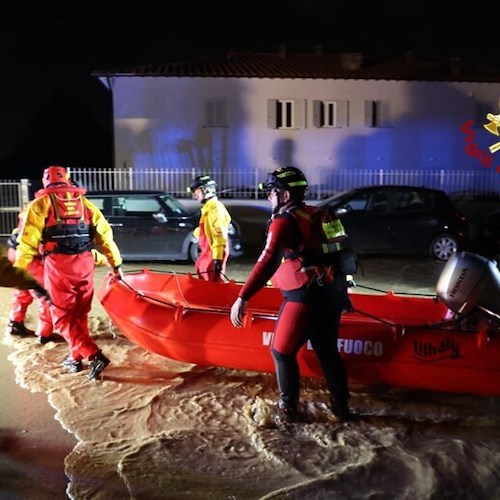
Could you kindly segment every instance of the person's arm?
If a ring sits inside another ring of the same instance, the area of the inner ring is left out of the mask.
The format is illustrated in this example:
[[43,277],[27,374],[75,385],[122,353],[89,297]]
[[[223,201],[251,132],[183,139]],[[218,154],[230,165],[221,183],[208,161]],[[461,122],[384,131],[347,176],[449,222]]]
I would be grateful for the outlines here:
[[91,249],[91,252],[93,256],[94,260],[96,266],[110,266],[110,265],[107,259],[102,253],[95,249]]
[[84,197],[84,201],[86,205],[92,212],[92,219],[91,223],[93,232],[93,237],[100,251],[103,253],[109,264],[115,271],[122,265],[122,259],[120,251],[114,240],[112,229],[107,220],[98,208]]
[[289,219],[283,218],[277,218],[271,222],[267,235],[266,243],[264,248],[252,270],[246,282],[232,306],[230,313],[230,319],[233,325],[237,328],[243,327],[243,317],[246,307],[247,301],[261,289],[264,287],[276,271],[280,264],[284,250],[291,242],[293,238],[293,231]]
[[43,297],[50,298],[48,293],[33,276],[23,269],[16,267],[10,262],[6,256],[0,256],[0,286],[5,287],[15,288],[23,290],[27,290],[31,289],[35,291],[39,297]]
[[28,205],[25,218],[21,226],[17,239],[16,257],[14,265],[26,270],[33,259],[39,255],[39,245],[41,240],[50,201],[46,196],[33,201]]
[[265,245],[242,289],[239,294],[242,299],[246,301],[250,299],[256,293],[267,284],[280,265],[285,248],[287,248],[291,245],[293,228],[289,218],[280,217],[273,220],[270,224],[266,239]]

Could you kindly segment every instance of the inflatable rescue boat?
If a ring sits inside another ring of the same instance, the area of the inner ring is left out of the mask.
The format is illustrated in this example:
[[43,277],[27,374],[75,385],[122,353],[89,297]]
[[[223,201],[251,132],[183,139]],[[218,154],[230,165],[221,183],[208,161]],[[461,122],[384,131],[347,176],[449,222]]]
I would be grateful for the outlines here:
[[[438,280],[435,297],[412,296],[393,293],[350,293],[353,311],[342,315],[338,344],[338,348],[347,365],[350,383],[368,386],[387,386],[486,396],[500,396],[500,275],[496,262],[473,253],[461,252],[447,262]],[[110,272],[96,295],[118,330],[131,341],[149,351],[175,360],[201,365],[253,371],[275,372],[269,346],[282,297],[277,288],[265,287],[248,302],[242,329],[237,329],[230,323],[229,312],[242,284],[232,281],[221,283],[208,282],[191,275],[144,269],[125,273],[123,279],[118,279]],[[298,355],[301,374],[306,377],[323,377],[313,350],[306,344]]]

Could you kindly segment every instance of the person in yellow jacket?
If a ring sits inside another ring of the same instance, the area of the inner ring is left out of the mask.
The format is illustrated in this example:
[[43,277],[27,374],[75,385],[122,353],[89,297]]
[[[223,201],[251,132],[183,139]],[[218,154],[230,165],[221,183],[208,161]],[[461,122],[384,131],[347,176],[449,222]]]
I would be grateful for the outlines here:
[[230,254],[229,234],[228,233],[231,216],[226,208],[216,195],[216,183],[207,175],[201,175],[193,178],[187,191],[192,193],[193,197],[202,204],[201,214],[199,224],[193,233],[198,240],[200,252],[195,264],[196,270],[200,278],[209,281],[223,281],[226,271],[227,261]]
[[63,362],[63,366],[71,373],[83,371],[83,360],[88,359],[88,380],[97,379],[110,361],[98,347],[90,335],[88,321],[94,290],[94,273],[95,261],[91,249],[95,243],[113,268],[117,278],[121,277],[122,258],[119,249],[114,241],[112,229],[100,210],[84,196],[85,189],[72,185],[69,174],[65,168],[60,166],[50,166],[44,170],[42,179],[43,189],[37,192],[34,200],[29,203],[26,212],[26,216],[18,237],[15,266],[25,269],[40,252],[44,255],[44,284],[52,298],[50,310],[54,328],[68,343],[70,354]]

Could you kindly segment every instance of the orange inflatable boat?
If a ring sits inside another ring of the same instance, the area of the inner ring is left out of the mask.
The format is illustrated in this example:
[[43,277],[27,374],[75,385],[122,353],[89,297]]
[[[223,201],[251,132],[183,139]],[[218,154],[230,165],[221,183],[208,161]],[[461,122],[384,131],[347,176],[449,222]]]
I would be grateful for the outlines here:
[[[354,293],[350,296],[355,311],[343,314],[337,347],[346,362],[351,383],[372,386],[391,386],[487,396],[500,396],[500,276],[495,262],[476,255],[463,253],[449,260],[439,279],[436,298],[401,295],[390,292],[383,294]],[[177,274],[144,269],[140,271],[125,273],[123,280],[118,280],[109,272],[97,295],[118,330],[132,342],[154,353],[184,362],[253,371],[275,372],[269,346],[282,297],[278,289],[271,287],[263,288],[248,304],[242,329],[233,328],[229,318],[229,311],[242,285],[233,281],[222,283],[207,282],[189,274]],[[322,377],[314,352],[307,344],[298,355],[301,373],[305,377]]]

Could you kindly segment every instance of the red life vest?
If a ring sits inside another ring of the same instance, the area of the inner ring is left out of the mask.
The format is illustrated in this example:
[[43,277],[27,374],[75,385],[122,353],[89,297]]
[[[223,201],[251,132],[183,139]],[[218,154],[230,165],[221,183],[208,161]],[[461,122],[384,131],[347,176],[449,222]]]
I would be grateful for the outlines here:
[[47,215],[45,226],[43,230],[43,239],[44,253],[78,254],[91,249],[92,241],[90,230],[90,225],[92,217],[92,211],[83,203],[83,195],[86,189],[70,186],[59,186],[41,190],[36,193],[36,197],[47,195],[51,198],[51,206]]
[[333,282],[333,269],[328,255],[340,250],[340,241],[345,238],[345,231],[339,219],[330,215],[327,211],[313,206],[304,205],[286,211],[281,216],[292,217],[297,224],[301,237],[299,247],[291,249],[285,249],[284,258],[278,269],[271,279],[272,285],[283,290],[293,290],[311,284],[314,279],[320,279],[324,282],[329,283]]

